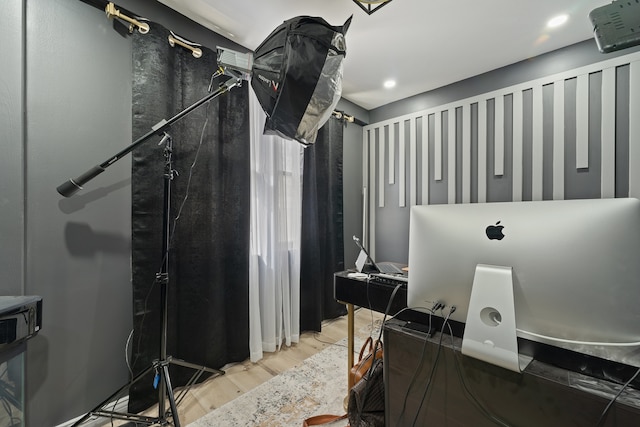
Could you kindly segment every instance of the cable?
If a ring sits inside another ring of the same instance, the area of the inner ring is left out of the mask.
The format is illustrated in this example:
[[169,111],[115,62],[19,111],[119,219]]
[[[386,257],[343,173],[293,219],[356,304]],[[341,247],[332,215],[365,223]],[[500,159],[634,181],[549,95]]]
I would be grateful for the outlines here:
[[[407,388],[403,402],[403,406],[400,414],[398,418],[397,425],[401,425],[401,422],[404,417],[405,412],[409,394],[415,383],[417,379],[418,374],[422,368],[425,358],[424,358],[426,350],[428,339],[428,334],[424,340],[421,353],[418,364],[412,376],[412,380]],[[432,320],[433,310],[427,309],[429,312],[429,326],[428,330],[431,331]]]
[[454,353],[454,358],[456,370],[460,381],[467,396],[480,412],[491,421],[501,426],[506,427],[511,427],[507,423],[503,421],[494,415],[487,409],[483,406],[481,402],[477,399],[470,389],[466,383],[462,374],[462,367],[460,366],[459,355],[456,351],[453,332],[450,324],[447,324],[450,333],[453,353]]
[[205,112],[206,118],[202,128],[201,134],[198,147],[195,154],[194,159],[190,167],[189,172],[185,194],[176,216],[173,223],[173,228],[171,232],[171,236],[170,241],[172,240],[175,233],[177,222],[180,217],[185,204],[189,197],[189,191],[193,175],[193,171],[196,165],[203,143],[204,136],[207,125],[209,120],[208,115],[208,108],[209,104],[208,103]]
[[[178,221],[181,215],[183,209],[189,196],[189,191],[191,184],[193,172],[197,162],[203,142],[205,131],[209,121],[208,114],[210,104],[208,102],[205,107],[205,116],[206,118],[202,127],[199,143],[192,163],[190,167],[185,193],[177,214],[174,219],[169,237],[169,243],[161,261],[160,266],[163,266],[169,255],[169,249],[172,245]],[[144,300],[143,313],[140,323],[140,330],[142,330],[147,313],[148,302],[157,281],[155,277]],[[131,365],[130,371],[137,362],[143,334],[140,333],[137,340],[135,357]],[[163,267],[161,267],[155,271],[161,271]],[[173,171],[169,171],[171,174]]]
[[640,369],[638,369],[632,377],[622,386],[618,392],[609,402],[603,411],[595,427],[601,426],[604,421],[605,421],[609,411],[612,406],[617,399],[622,393],[629,385],[640,373]]
[[[449,311],[447,315],[444,319],[443,326],[441,330],[436,356],[434,360],[432,368],[419,405],[418,410],[417,410],[413,421],[411,425],[415,426],[425,400],[436,370],[441,352],[442,347],[442,343],[444,336],[443,330],[445,325],[447,325],[449,319],[451,315],[456,310],[456,306],[452,306]],[[440,309],[441,311],[445,308],[441,305]]]
[[[402,287],[403,283],[398,283],[392,292],[385,310],[379,333],[378,338],[374,344],[372,358],[372,363],[370,368],[363,378],[367,382],[364,390],[362,396],[360,408],[358,408],[356,423],[351,427],[356,427],[360,426],[362,413],[372,382],[370,381],[376,366],[376,360],[375,356],[377,351],[378,345],[381,345],[382,335],[384,329],[384,325],[394,299],[399,289]],[[368,287],[369,281],[367,281],[367,289]]]
[[133,373],[131,365],[129,358],[129,348],[132,337],[133,337],[134,329],[132,329],[126,341],[125,348],[125,361],[129,371],[130,374],[133,378]]

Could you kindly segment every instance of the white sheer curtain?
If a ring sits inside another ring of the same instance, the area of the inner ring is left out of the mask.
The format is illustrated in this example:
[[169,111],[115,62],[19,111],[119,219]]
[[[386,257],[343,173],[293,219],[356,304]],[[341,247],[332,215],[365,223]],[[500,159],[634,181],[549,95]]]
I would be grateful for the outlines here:
[[250,329],[250,359],[255,362],[263,358],[263,352],[277,351],[284,342],[287,346],[299,340],[300,248],[303,147],[299,143],[274,136],[263,136],[263,128],[266,117],[254,93],[250,89],[251,163],[251,221],[249,293]]

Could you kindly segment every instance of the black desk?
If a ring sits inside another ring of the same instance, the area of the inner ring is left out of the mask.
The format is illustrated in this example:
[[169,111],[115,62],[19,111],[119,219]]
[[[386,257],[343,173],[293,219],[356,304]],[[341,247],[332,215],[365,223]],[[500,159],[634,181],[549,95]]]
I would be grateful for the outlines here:
[[[349,277],[350,272],[344,271],[334,273],[334,298],[338,301],[345,304],[347,308],[348,324],[348,361],[347,365],[348,391],[353,387],[349,373],[354,363],[354,307],[359,306],[369,308],[374,311],[380,312],[384,313],[394,289],[395,285],[374,282],[364,278],[359,278]],[[406,307],[407,296],[406,288],[400,289],[397,293],[390,311],[392,313],[396,313]]]
[[[521,374],[460,354],[461,339],[445,334],[440,342],[440,331],[429,337],[417,331],[404,329],[404,322],[393,319],[384,324],[384,341],[385,411],[386,425],[395,427],[427,425],[457,427],[493,427],[501,425],[524,427],[595,427],[604,409],[621,388],[619,384],[570,371],[535,360]],[[614,403],[601,427],[640,427],[640,390],[628,387]]]
[[[343,271],[334,274],[334,296],[336,300],[351,306],[358,306],[382,313],[386,310],[393,292],[396,287],[397,283],[379,281],[374,279],[355,278],[349,276],[350,272]],[[425,325],[429,323],[429,314],[407,309],[407,288],[404,284],[398,290],[391,304],[388,314],[402,320],[421,323]],[[450,320],[455,336],[463,336],[464,324]],[[434,328],[440,329],[442,322],[441,317],[433,316],[432,320]]]
[[[571,354],[569,362],[566,351],[519,339],[519,348],[537,359],[521,375],[460,354],[460,343],[464,328],[464,324],[451,322],[454,338],[447,335],[443,348],[443,368],[435,374],[433,388],[428,395],[430,409],[421,412],[417,425],[425,425],[423,415],[428,414],[428,423],[435,425],[464,426],[493,426],[498,424],[481,415],[465,394],[466,390],[459,383],[455,359],[460,358],[473,379],[483,379],[474,383],[484,402],[493,412],[510,421],[522,417],[526,421],[508,425],[575,427],[594,426],[601,412],[620,387],[619,383],[622,378],[628,378],[635,368],[620,369],[616,364],[605,366],[606,362],[578,354]],[[400,287],[392,303],[389,315],[399,314],[385,326],[385,386],[393,388],[387,395],[388,425],[394,425],[399,414],[397,405],[404,403],[407,382],[412,379],[416,360],[421,353],[425,335],[404,327],[407,321],[428,324],[430,318],[426,314],[406,309],[407,295],[406,287]],[[334,274],[334,298],[348,306],[348,373],[353,365],[354,343],[354,306],[369,308],[377,312],[385,312],[395,285],[350,277],[346,271]],[[640,392],[637,387],[627,389],[611,410],[604,426],[640,426]],[[415,395],[408,400],[409,422],[420,401]],[[441,317],[432,317],[433,327],[438,330],[442,328]],[[510,401],[511,396],[525,396],[526,404],[521,400]],[[438,332],[427,346],[433,347]],[[430,371],[429,363],[425,363],[424,373]],[[616,382],[607,381],[606,378],[617,378]],[[535,423],[544,419],[543,425]],[[594,376],[601,369],[600,377]]]
[[[336,300],[362,307],[369,308],[374,311],[384,313],[396,284],[380,282],[363,278],[359,278],[349,277],[350,272],[339,272],[334,274],[334,296]],[[400,288],[395,297],[389,313],[395,313],[407,307],[407,293],[406,286]]]
[[[334,273],[334,299],[346,305],[348,316],[348,357],[347,376],[354,363],[354,307],[357,306],[370,309],[377,312],[384,313],[388,305],[397,283],[377,281],[364,278],[358,278],[350,277],[350,272],[345,271]],[[424,325],[429,324],[429,316],[423,313],[407,309],[407,292],[406,285],[402,285],[398,290],[391,304],[388,314],[404,321],[414,322]],[[455,334],[461,336],[464,327],[461,323],[450,321]],[[434,316],[431,320],[434,327],[439,329],[442,324],[442,319]],[[349,382],[348,386],[350,390],[353,385]]]

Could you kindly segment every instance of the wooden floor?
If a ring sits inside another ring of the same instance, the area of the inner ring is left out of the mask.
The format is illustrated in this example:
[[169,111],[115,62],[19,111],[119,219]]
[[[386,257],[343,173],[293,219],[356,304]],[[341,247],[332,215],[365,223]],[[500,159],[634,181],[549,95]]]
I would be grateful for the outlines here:
[[[208,380],[191,388],[179,402],[178,409],[180,424],[185,426],[217,408],[247,392],[283,372],[294,367],[309,357],[342,339],[347,337],[347,315],[339,318],[326,321],[322,323],[322,333],[305,332],[301,334],[299,343],[293,344],[289,347],[284,346],[279,352],[265,353],[263,359],[255,363],[248,360],[224,368],[225,374]],[[382,314],[361,308],[355,311],[354,331],[358,331],[363,328],[382,318]],[[157,409],[152,408],[144,413],[153,417],[157,415]],[[123,424],[106,420],[104,426],[119,425]],[[347,376],[348,368],[346,359],[344,365],[344,375]],[[178,399],[181,392],[177,389],[174,393]]]

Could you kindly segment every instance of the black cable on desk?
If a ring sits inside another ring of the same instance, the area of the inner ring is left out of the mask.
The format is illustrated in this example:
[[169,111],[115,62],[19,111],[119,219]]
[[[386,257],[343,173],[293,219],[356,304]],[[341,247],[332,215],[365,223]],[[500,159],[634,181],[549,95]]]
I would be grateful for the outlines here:
[[421,353],[418,364],[412,376],[412,380],[407,388],[403,401],[403,406],[400,414],[398,418],[397,424],[399,425],[404,417],[405,412],[409,394],[414,385],[418,375],[419,371],[421,370],[424,363],[424,358],[428,341],[428,337],[431,332],[433,310],[424,308],[429,314],[429,321],[427,337],[425,337]]
[[[428,391],[430,386],[438,364],[439,357],[441,353],[443,337],[444,337],[444,331],[443,333],[444,326],[448,324],[448,321],[451,315],[455,310],[455,306],[452,306],[448,314],[444,319],[443,326],[440,335],[437,351],[430,374],[421,399],[420,404],[416,413],[413,421],[411,425],[415,426],[420,413]],[[427,340],[425,337],[425,344]],[[443,307],[440,307],[442,311]]]
[[595,427],[601,426],[606,419],[608,412],[617,399],[622,393],[629,385],[640,373],[640,367],[631,378],[625,383],[614,397],[610,401],[603,411]]
[[471,401],[481,413],[491,421],[503,427],[511,427],[507,423],[503,421],[488,410],[482,404],[475,396],[471,391],[464,379],[462,372],[462,367],[460,366],[459,355],[455,349],[455,343],[453,338],[453,334],[451,326],[447,324],[450,332],[456,370],[457,373],[464,390],[467,394]]

